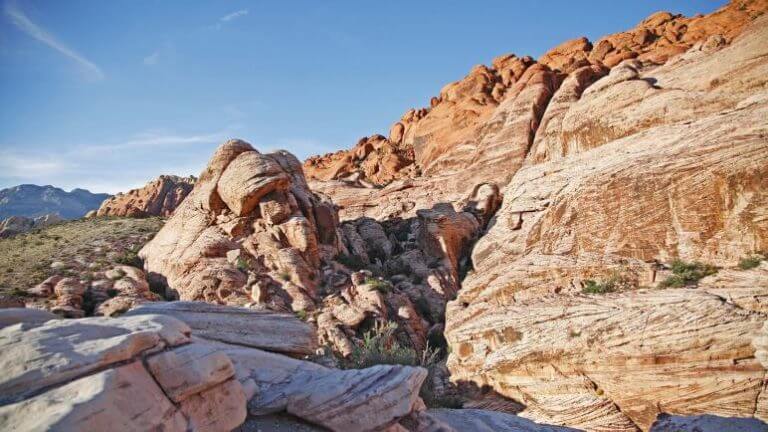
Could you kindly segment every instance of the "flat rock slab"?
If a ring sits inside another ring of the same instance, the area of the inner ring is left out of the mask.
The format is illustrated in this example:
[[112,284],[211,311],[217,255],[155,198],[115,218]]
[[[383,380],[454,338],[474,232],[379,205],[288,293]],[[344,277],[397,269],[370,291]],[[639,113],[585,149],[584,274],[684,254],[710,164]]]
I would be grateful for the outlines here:
[[419,413],[418,418],[419,425],[417,429],[420,432],[460,432],[464,431],[483,432],[511,431],[522,432],[575,432],[580,430],[566,427],[555,426],[540,424],[515,415],[494,411],[475,409],[432,409]]
[[256,416],[284,412],[334,431],[360,431],[379,430],[392,424],[422,405],[418,393],[427,372],[424,368],[390,365],[381,365],[359,370],[344,370],[332,369],[313,363],[255,349],[229,346],[217,343],[213,343],[233,361],[237,379],[242,382],[253,380],[258,388],[257,394],[250,399],[248,406],[249,413]]
[[292,315],[252,310],[238,307],[217,305],[203,302],[154,302],[142,305],[128,312],[125,316],[133,316],[149,314],[168,315],[183,321],[194,330],[195,335],[205,339],[245,346],[276,352],[292,354],[312,354],[317,347],[316,336],[313,327]]
[[229,358],[223,353],[202,344],[190,344],[168,351],[162,352],[147,359],[147,365],[152,374],[168,396],[175,402],[180,402],[194,394],[199,393],[223,382],[234,376],[234,368]]
[[34,394],[46,388],[64,383],[114,364],[132,359],[141,354],[188,342],[190,329],[185,323],[168,316],[148,315],[121,319],[93,318],[70,320],[51,320],[41,324],[37,322],[30,323],[22,322],[0,329],[0,368],[3,372],[0,378],[0,403],[9,403]]
[[51,320],[60,319],[59,316],[44,310],[29,308],[4,308],[0,310],[0,329],[4,328],[11,325],[23,322],[25,323],[32,324],[36,323],[41,324]]
[[754,418],[733,418],[710,415],[686,416],[676,416],[664,414],[660,414],[652,426],[649,432],[768,432],[768,424]]
[[40,431],[45,430],[68,431],[118,431],[161,430],[171,432],[187,430],[187,420],[167,398],[140,362],[134,362],[127,365],[101,372],[72,382],[21,402],[0,407],[0,429],[10,431]]

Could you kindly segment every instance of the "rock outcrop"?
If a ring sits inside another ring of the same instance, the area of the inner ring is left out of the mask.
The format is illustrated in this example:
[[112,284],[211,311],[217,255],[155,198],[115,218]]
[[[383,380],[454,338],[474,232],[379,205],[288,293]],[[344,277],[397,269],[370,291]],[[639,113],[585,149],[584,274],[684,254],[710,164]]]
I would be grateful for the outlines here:
[[321,260],[333,257],[337,250],[336,216],[333,205],[310,191],[305,182],[300,162],[293,156],[283,151],[263,155],[243,141],[233,140],[225,143],[218,149],[192,190],[158,234],[139,253],[150,276],[168,285],[169,293],[183,300],[205,300],[210,302],[243,305],[253,302],[267,304],[277,310],[298,310],[311,309],[316,295]]
[[22,216],[12,216],[4,220],[0,221],[0,238],[6,238],[35,229],[41,229],[58,223],[64,220],[56,214],[47,214],[34,218],[29,218]]
[[246,416],[246,395],[241,385],[234,377],[235,371],[229,358],[202,344],[190,343],[190,328],[176,319],[159,316],[144,316],[114,320],[107,318],[91,318],[76,320],[26,321],[22,313],[21,322],[0,329],[1,361],[4,373],[0,381],[0,426],[5,430],[167,430],[171,431],[204,430],[230,430],[242,423]]
[[176,318],[189,326],[198,338],[261,349],[274,352],[297,355],[302,354],[313,354],[317,346],[317,337],[314,329],[291,314],[280,314],[235,307],[229,307],[199,302],[155,302],[145,304],[130,310],[125,316],[148,315],[164,315]]
[[[416,210],[430,207],[439,202],[454,202],[467,195],[474,185],[481,182],[491,182],[504,186],[525,162],[561,154],[574,144],[544,139],[551,134],[561,134],[567,142],[568,119],[563,119],[568,104],[577,99],[585,89],[623,61],[633,59],[646,67],[662,64],[696,46],[698,50],[709,51],[729,43],[768,8],[764,0],[732,1],[713,14],[688,18],[666,12],[659,12],[647,18],[632,30],[608,36],[592,43],[585,38],[574,39],[550,50],[537,61],[529,57],[506,55],[494,59],[491,66],[477,66],[463,79],[445,86],[438,96],[431,98],[430,107],[410,110],[392,127],[388,138],[378,135],[362,139],[354,149],[308,159],[304,166],[312,188],[331,196],[339,206],[341,219],[353,219],[364,215],[378,219],[413,216]],[[613,133],[608,125],[603,128],[579,124],[578,133],[607,137]],[[590,114],[580,118],[584,122],[596,119]],[[607,110],[623,102],[605,104]],[[680,116],[689,115],[683,110],[675,112]],[[542,140],[552,147],[541,148]],[[395,159],[391,154],[404,155]]]
[[136,217],[159,216],[166,217],[171,215],[193,188],[195,183],[195,177],[183,177],[168,175],[162,175],[156,179],[149,182],[142,188],[133,189],[125,193],[120,193],[106,199],[97,210],[96,216],[117,216]]
[[[381,365],[359,370],[339,370],[256,348],[248,340],[227,342],[230,334],[238,333],[259,339],[262,347],[283,349],[278,340],[292,335],[281,333],[284,324],[311,332],[310,326],[285,315],[256,317],[242,309],[197,303],[169,304],[157,303],[150,306],[143,306],[120,318],[101,317],[61,320],[54,315],[31,309],[0,309],[0,364],[5,372],[0,379],[0,427],[4,430],[135,430],[210,431],[233,430],[247,419],[284,413],[319,427],[306,430],[357,431],[454,431],[470,424],[492,427],[506,425],[533,432],[563,430],[507,415],[476,410],[466,413],[426,411],[418,391],[427,374],[424,368],[393,365]],[[216,330],[221,327],[225,329],[220,336]],[[194,323],[192,329],[183,321]]]
[[[630,59],[613,68],[608,75],[581,90],[574,71],[554,96],[544,116],[550,126],[535,138],[531,153],[503,191],[503,205],[472,252],[473,269],[447,311],[446,336],[453,350],[448,363],[454,380],[485,384],[527,406],[521,415],[535,420],[591,430],[648,430],[659,413],[690,415],[708,413],[721,416],[766,418],[764,345],[766,316],[763,300],[768,293],[768,274],[764,265],[748,271],[734,268],[741,258],[768,248],[768,138],[768,81],[768,21],[762,16],[726,47],[717,36],[701,40],[686,52],[654,68]],[[662,289],[666,265],[677,259],[729,268],[700,281],[699,287]],[[582,294],[583,289],[600,285],[608,294]]]

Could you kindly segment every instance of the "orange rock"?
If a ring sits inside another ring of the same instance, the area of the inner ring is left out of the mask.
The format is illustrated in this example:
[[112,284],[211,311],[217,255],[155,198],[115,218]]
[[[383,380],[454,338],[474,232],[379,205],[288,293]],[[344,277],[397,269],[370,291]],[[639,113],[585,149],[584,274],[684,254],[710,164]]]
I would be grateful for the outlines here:
[[176,208],[193,188],[195,181],[194,177],[182,177],[167,175],[162,175],[141,188],[118,194],[109,198],[103,202],[97,212],[97,216],[123,216],[136,217],[159,216],[170,216]]

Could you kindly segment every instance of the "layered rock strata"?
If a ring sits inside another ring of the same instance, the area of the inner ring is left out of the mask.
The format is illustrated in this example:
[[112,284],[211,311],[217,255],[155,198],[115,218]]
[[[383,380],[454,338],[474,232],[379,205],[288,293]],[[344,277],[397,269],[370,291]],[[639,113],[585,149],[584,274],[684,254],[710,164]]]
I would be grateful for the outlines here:
[[[446,336],[453,350],[448,363],[453,379],[491,385],[496,391],[527,406],[521,415],[535,420],[591,430],[648,430],[660,412],[678,415],[708,414],[766,419],[764,350],[766,313],[763,301],[768,292],[768,275],[764,265],[747,271],[735,267],[742,258],[768,248],[768,183],[767,94],[768,23],[763,16],[725,46],[722,38],[710,37],[658,67],[648,67],[634,59],[625,61],[579,92],[574,71],[556,93],[543,117],[550,121],[535,139],[530,154],[503,191],[503,205],[472,252],[473,270],[464,281],[457,299],[447,307]],[[722,267],[717,274],[682,288],[664,288],[668,264],[677,259]],[[582,294],[597,285],[616,291],[603,294]]]
[[[644,68],[663,64],[696,46],[698,50],[709,51],[730,43],[751,23],[768,9],[765,0],[733,1],[713,14],[688,18],[666,12],[659,12],[647,18],[632,30],[608,36],[592,43],[584,37],[568,41],[549,51],[537,61],[529,57],[506,55],[494,59],[491,66],[477,66],[463,79],[445,86],[426,108],[409,110],[391,129],[389,137],[377,135],[362,139],[354,149],[310,158],[304,164],[313,189],[329,194],[341,208],[341,219],[353,219],[364,215],[378,219],[413,216],[416,210],[430,207],[436,203],[460,200],[478,182],[490,182],[505,186],[525,161],[546,159],[570,150],[562,145],[575,145],[548,140],[552,148],[543,148],[540,143],[550,134],[562,134],[569,127],[562,117],[566,104],[576,99],[591,84],[623,61],[634,60]],[[598,136],[612,134],[610,128],[588,127],[586,132],[583,126],[577,130]],[[407,155],[392,163],[391,153]],[[393,149],[375,152],[370,149]],[[593,118],[585,116],[583,122]]]

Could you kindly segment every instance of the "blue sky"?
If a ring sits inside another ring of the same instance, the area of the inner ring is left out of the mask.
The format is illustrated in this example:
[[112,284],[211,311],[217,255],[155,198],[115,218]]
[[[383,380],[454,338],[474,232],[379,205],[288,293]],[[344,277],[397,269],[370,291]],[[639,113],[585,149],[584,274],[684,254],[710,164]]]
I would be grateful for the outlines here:
[[160,174],[198,175],[218,143],[232,136],[245,139],[264,151],[283,147],[301,157],[351,147],[361,136],[383,133],[409,108],[425,106],[444,84],[461,78],[477,63],[489,64],[493,57],[506,53],[537,56],[567,39],[585,35],[594,41],[603,35],[628,29],[654,11],[665,10],[690,15],[715,11],[724,1],[519,1],[460,2],[456,1],[226,1],[70,0],[66,1],[0,0],[0,168],[0,188],[22,183],[51,184],[68,189],[81,186],[95,192],[115,192],[139,186]]

